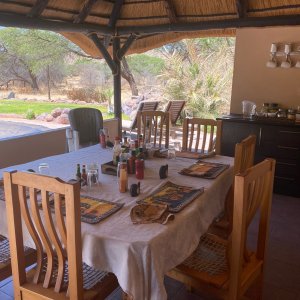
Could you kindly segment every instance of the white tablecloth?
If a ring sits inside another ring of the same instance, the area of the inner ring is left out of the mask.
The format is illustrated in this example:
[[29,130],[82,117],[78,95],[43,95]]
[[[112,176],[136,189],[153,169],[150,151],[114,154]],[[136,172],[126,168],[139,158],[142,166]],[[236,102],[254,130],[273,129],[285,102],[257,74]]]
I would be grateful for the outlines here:
[[[118,193],[117,178],[109,175],[100,174],[100,186],[98,190],[87,194],[103,199],[125,204],[123,208],[111,216],[97,224],[93,225],[82,223],[83,261],[97,268],[112,272],[117,276],[121,288],[135,299],[167,299],[163,281],[165,273],[180,263],[191,254],[198,244],[201,235],[205,232],[215,216],[222,210],[226,193],[233,179],[233,167],[229,168],[216,179],[212,180],[202,179],[180,175],[178,171],[194,162],[194,160],[178,158],[176,160],[154,159],[145,161],[145,179],[141,181],[141,193],[139,197],[135,198],[130,197],[129,193]],[[170,222],[166,225],[154,224],[133,225],[130,218],[130,211],[138,199],[142,199],[167,180],[179,184],[191,186],[196,188],[205,187],[205,192],[175,216],[175,220]],[[81,150],[61,155],[54,156],[6,169],[26,170],[30,168],[37,170],[40,162],[47,162],[50,166],[50,175],[57,176],[63,179],[67,180],[75,177],[77,163],[84,164],[95,162],[101,164],[112,159],[112,151],[107,149],[103,150],[97,145]],[[0,233],[7,235],[5,207],[4,202],[0,201],[1,216],[0,221]],[[169,163],[169,177],[164,180],[160,180],[158,175],[159,167],[165,163]],[[217,156],[206,160],[210,161],[233,164],[233,158]],[[130,175],[129,184],[138,182],[134,175]],[[1,178],[4,168],[0,172]]]

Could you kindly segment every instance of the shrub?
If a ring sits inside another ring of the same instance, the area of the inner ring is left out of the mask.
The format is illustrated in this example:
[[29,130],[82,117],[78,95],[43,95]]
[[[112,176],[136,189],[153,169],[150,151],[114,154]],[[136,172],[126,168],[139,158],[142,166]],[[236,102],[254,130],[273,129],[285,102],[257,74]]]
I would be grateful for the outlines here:
[[95,88],[74,88],[72,89],[67,91],[67,95],[69,99],[76,100],[84,101],[88,103],[90,103],[93,101],[100,103],[105,102],[110,100],[111,96],[111,91],[110,89],[106,89],[102,90]]
[[28,111],[27,109],[26,115],[26,119],[27,119],[31,120],[36,118],[34,111],[33,112],[30,108]]

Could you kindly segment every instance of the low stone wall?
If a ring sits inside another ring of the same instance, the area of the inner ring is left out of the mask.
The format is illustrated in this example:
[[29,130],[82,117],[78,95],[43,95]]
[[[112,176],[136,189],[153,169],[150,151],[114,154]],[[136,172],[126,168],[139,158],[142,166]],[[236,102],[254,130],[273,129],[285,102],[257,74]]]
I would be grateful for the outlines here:
[[8,139],[4,139],[0,141],[0,169],[10,166],[25,163],[34,160],[49,156],[55,155],[67,152],[66,135],[66,128],[65,128],[51,130],[40,133],[27,135],[20,137],[12,138]]

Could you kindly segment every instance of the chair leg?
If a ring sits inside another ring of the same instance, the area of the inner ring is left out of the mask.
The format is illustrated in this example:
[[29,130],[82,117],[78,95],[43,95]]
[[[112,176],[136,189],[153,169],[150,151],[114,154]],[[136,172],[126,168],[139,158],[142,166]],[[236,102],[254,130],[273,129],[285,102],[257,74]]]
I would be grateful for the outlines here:
[[263,275],[261,274],[256,280],[246,293],[246,295],[247,299],[251,299],[262,300],[263,288]]

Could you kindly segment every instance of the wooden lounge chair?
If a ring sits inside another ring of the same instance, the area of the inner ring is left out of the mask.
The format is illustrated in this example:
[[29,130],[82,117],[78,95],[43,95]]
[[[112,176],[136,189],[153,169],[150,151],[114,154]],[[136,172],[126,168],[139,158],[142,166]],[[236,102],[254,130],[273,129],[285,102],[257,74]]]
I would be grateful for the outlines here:
[[[267,159],[262,162],[249,169],[244,173],[235,176],[234,197],[233,228],[231,239],[225,240],[213,235],[207,233],[202,236],[196,250],[181,264],[169,272],[168,275],[173,278],[182,282],[205,296],[210,296],[210,299],[228,299],[233,300],[244,299],[244,295],[253,283],[257,282],[256,299],[261,299],[262,295],[262,286],[265,258],[265,251],[268,238],[268,233],[274,176],[275,164],[275,160],[271,159]],[[247,234],[248,228],[253,218],[259,210],[260,216],[256,250],[250,252],[247,248]]]
[[160,102],[161,101],[154,101],[144,100],[139,103],[136,114],[134,117],[130,126],[130,130],[133,130],[137,128],[137,114],[138,112],[149,111],[156,111],[157,108]]
[[176,123],[179,118],[183,108],[185,106],[186,102],[185,100],[173,100],[169,101],[165,109],[165,112],[170,112],[170,121],[172,126],[176,126]]

